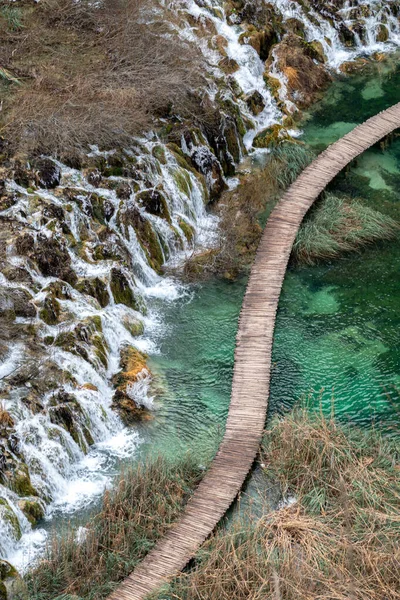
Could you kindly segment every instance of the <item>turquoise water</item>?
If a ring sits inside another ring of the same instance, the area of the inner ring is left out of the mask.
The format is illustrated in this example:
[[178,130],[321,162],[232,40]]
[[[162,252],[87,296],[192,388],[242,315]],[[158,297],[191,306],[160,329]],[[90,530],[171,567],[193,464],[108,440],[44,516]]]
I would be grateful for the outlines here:
[[[377,244],[362,251],[319,266],[301,268],[291,265],[286,276],[278,313],[274,347],[270,405],[270,414],[290,409],[297,401],[305,399],[312,406],[335,412],[339,418],[361,425],[375,424],[386,431],[395,428],[400,418],[400,239],[393,242]],[[213,440],[221,434],[229,403],[237,322],[246,282],[242,279],[234,283],[215,280],[193,287],[191,301],[186,298],[162,311],[166,329],[159,341],[160,353],[150,358],[159,389],[155,419],[141,432],[151,445],[173,453],[193,445],[198,440]],[[373,114],[400,100],[400,70],[387,63],[362,76],[338,80],[304,122],[304,139],[318,151]],[[367,152],[349,169],[332,183],[332,189],[350,194],[400,220],[400,138],[384,151],[379,146]]]

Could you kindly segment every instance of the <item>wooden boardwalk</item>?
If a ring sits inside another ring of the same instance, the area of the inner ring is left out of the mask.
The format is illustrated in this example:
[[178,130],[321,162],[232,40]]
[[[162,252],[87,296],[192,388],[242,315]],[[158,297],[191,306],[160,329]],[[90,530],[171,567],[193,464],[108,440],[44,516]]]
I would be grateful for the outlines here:
[[224,437],[215,459],[187,506],[181,518],[158,543],[134,571],[109,598],[109,600],[141,600],[183,569],[215,527],[237,495],[251,467],[257,452],[265,423],[268,402],[273,338],[277,307],[290,253],[299,227],[307,211],[329,182],[350,162],[369,147],[400,126],[400,103],[371,118],[329,147],[305,169],[292,186],[288,189],[271,214],[262,237],[252,269],[242,307],[237,338],[231,400]]

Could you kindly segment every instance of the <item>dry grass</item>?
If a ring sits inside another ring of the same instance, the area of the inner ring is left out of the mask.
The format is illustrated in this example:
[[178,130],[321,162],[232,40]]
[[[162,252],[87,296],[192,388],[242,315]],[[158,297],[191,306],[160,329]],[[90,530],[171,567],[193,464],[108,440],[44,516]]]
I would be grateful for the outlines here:
[[398,234],[399,224],[389,216],[371,208],[360,201],[347,197],[326,193],[312,208],[299,229],[293,248],[293,256],[298,262],[312,265],[321,260],[334,258],[345,253],[353,251],[379,240],[388,240],[393,238]]
[[168,26],[168,8],[162,8],[156,0],[104,0],[100,5],[86,0],[77,3],[70,0],[43,0],[36,5],[22,3],[17,21],[13,15],[13,27],[8,19],[0,14],[0,65],[19,80],[22,85],[6,83],[0,126],[1,134],[13,142],[13,146],[29,151],[58,152],[91,144],[107,146],[127,143],[133,135],[150,126],[154,117],[173,113],[190,114],[196,104],[193,91],[201,82],[199,53],[194,46],[180,40]]
[[53,537],[44,559],[26,578],[27,589],[20,600],[53,600],[57,597],[65,598],[69,595],[86,600],[99,600],[106,597],[148,552],[159,537],[163,535],[180,513],[185,503],[204,474],[204,470],[193,457],[187,456],[176,462],[161,458],[125,471],[111,491],[105,493],[101,510],[87,524],[77,543],[77,527],[73,527]]
[[184,274],[188,279],[206,277],[217,274],[231,279],[236,277],[251,265],[262,234],[263,224],[277,201],[282,190],[288,187],[313,158],[312,152],[305,145],[291,142],[283,141],[272,148],[266,166],[258,171],[254,171],[249,177],[242,180],[238,188],[233,191],[225,193],[217,206],[217,211],[221,219],[220,226],[219,247],[214,251],[209,251],[205,254],[195,255],[185,263]]
[[345,429],[323,416],[313,416],[301,411],[275,422],[266,433],[261,453],[261,459],[269,476],[280,482],[284,496],[294,496],[297,500],[251,523],[247,518],[236,520],[232,527],[220,531],[209,540],[198,556],[194,567],[175,581],[171,588],[159,595],[159,599],[200,600],[394,600],[400,599],[400,549],[398,544],[400,528],[399,444],[381,439],[376,433]]

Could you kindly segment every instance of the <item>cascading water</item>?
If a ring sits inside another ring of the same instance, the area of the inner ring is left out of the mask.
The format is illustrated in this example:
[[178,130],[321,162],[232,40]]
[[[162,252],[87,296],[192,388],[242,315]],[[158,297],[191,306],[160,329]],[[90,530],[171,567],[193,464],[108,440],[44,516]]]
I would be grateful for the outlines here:
[[298,2],[294,0],[271,0],[273,4],[285,20],[296,19],[301,23],[308,41],[316,41],[321,44],[329,66],[336,69],[344,62],[352,60],[361,55],[366,55],[381,51],[387,52],[391,45],[395,47],[400,45],[400,24],[398,16],[398,7],[396,1],[373,0],[369,2],[361,0],[356,2],[349,0],[339,2],[337,8],[329,3],[320,6],[310,2]]
[[[9,294],[24,291],[39,310],[39,316],[16,316],[17,326],[34,329],[42,348],[40,357],[26,341],[10,342],[0,365],[0,391],[4,399],[1,411],[11,416],[12,430],[2,470],[12,463],[22,470],[20,476],[27,483],[26,468],[31,480],[25,490],[0,484],[0,554],[22,569],[31,561],[46,540],[46,531],[32,528],[26,507],[33,500],[49,519],[58,513],[71,513],[91,502],[111,481],[120,460],[132,457],[141,441],[135,428],[125,426],[113,408],[115,389],[112,379],[120,369],[121,351],[128,345],[143,351],[157,352],[150,335],[162,320],[152,306],[152,297],[171,302],[186,292],[181,284],[160,274],[161,265],[177,266],[196,248],[212,247],[218,236],[217,220],[204,207],[216,188],[223,189],[227,183],[220,163],[224,159],[203,132],[196,130],[182,136],[180,147],[160,142],[154,134],[138,141],[136,146],[124,152],[123,164],[129,163],[128,173],[122,173],[116,152],[101,152],[95,147],[88,157],[107,167],[106,187],[95,169],[87,174],[53,161],[60,170],[60,182],[53,190],[24,187],[10,180],[6,183],[12,204],[0,212],[1,216],[32,237],[33,243],[45,248],[56,238],[67,240],[65,258],[79,283],[90,282],[82,287],[38,270],[30,258],[16,251],[14,242],[8,244],[7,265],[12,273],[23,271],[27,275],[23,281],[0,275],[0,287],[8,293],[0,297],[0,311],[10,310]],[[184,17],[178,34],[198,42],[209,66],[209,96],[212,101],[230,101],[245,127],[239,134],[237,121],[232,125],[238,155],[234,157],[225,137],[226,162],[239,162],[246,150],[250,152],[256,134],[284,119],[265,81],[265,65],[254,47],[246,43],[246,29],[236,12],[226,16],[219,0],[181,0],[177,3]],[[346,2],[333,14],[324,14],[311,7],[290,0],[273,0],[272,4],[284,22],[295,18],[302,22],[307,40],[320,42],[329,67],[337,69],[342,62],[400,44],[400,29],[393,2]],[[224,38],[224,55],[236,64],[230,86],[224,87],[225,73],[220,69],[221,53],[194,32],[193,19],[206,23],[212,37]],[[127,394],[138,407],[154,408],[150,374],[145,368],[127,388]],[[44,379],[66,375],[61,385],[38,392],[27,375],[20,385],[13,374],[32,369],[33,362]],[[270,73],[281,81],[279,97],[290,113],[295,108],[286,97],[286,80],[272,59]],[[340,32],[341,23],[353,34],[353,46],[347,46]],[[261,108],[256,113],[249,108],[249,100],[256,93]],[[74,428],[67,426],[71,413],[74,419]],[[63,421],[55,415],[62,407]]]

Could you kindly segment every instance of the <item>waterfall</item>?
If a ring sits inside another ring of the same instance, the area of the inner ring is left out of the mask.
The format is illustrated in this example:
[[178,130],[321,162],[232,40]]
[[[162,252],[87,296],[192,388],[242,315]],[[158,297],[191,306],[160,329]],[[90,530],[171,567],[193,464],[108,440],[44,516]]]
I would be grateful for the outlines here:
[[329,66],[337,70],[343,62],[350,61],[362,55],[367,55],[382,51],[386,52],[400,45],[400,24],[396,9],[396,2],[388,0],[354,1],[346,0],[338,4],[342,7],[337,9],[332,5],[327,3],[323,10],[319,12],[313,3],[294,0],[272,0],[272,2],[285,21],[292,19],[297,19],[302,23],[308,41],[316,41],[321,44]]
[[[90,168],[78,170],[51,159],[60,171],[60,183],[53,189],[23,187],[10,179],[5,185],[12,202],[0,214],[45,247],[55,239],[65,243],[64,257],[79,284],[72,284],[56,276],[40,272],[29,257],[17,252],[10,241],[6,261],[9,272],[25,273],[23,281],[0,274],[0,312],[6,314],[12,307],[11,296],[25,292],[38,309],[37,315],[16,316],[15,323],[24,332],[35,332],[38,348],[33,348],[26,333],[3,350],[0,346],[0,392],[4,398],[0,409],[11,418],[8,445],[0,448],[4,452],[0,472],[20,469],[27,493],[7,484],[7,474],[0,482],[0,553],[23,571],[44,545],[47,533],[42,529],[33,529],[26,515],[26,502],[35,502],[48,520],[58,514],[72,514],[98,497],[118,470],[118,462],[133,457],[141,440],[135,428],[125,426],[113,407],[115,388],[112,379],[120,370],[121,353],[127,345],[142,351],[156,352],[150,332],[160,326],[161,317],[154,308],[153,297],[172,302],[186,292],[184,286],[162,272],[162,266],[176,267],[195,251],[215,246],[218,238],[218,219],[205,209],[217,182],[220,190],[235,185],[234,166],[251,149],[256,134],[283,120],[283,115],[264,80],[266,64],[243,36],[246,28],[235,15],[226,15],[219,0],[177,0],[182,19],[177,32],[200,45],[207,63],[208,95],[211,102],[223,101],[222,116],[231,124],[231,140],[221,128],[222,149],[197,128],[181,136],[180,145],[163,141],[153,132],[135,141],[129,150],[103,152],[93,146],[88,156]],[[400,44],[400,29],[394,2],[378,0],[354,2],[347,0],[335,11],[319,11],[307,3],[290,0],[270,0],[283,23],[295,18],[303,24],[306,40],[320,42],[329,68],[336,69],[344,62],[361,55],[394,48]],[[224,41],[225,57],[235,65],[227,87],[218,50],[194,32],[193,19],[204,23]],[[146,369],[127,388],[127,394],[138,405],[152,411],[156,403],[151,390],[151,375]],[[286,77],[277,69],[273,48],[270,74],[280,80],[279,98],[290,112],[296,108],[286,96]],[[53,378],[57,383],[51,389],[35,390],[29,375],[18,377],[21,371],[42,371],[44,380]],[[75,421],[70,429],[54,415],[60,406]],[[249,107],[249,101],[255,93],[261,109],[256,114]],[[114,275],[129,301],[117,297]],[[344,41],[343,26],[350,35],[352,42]],[[58,313],[46,318],[46,310]]]

